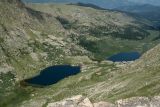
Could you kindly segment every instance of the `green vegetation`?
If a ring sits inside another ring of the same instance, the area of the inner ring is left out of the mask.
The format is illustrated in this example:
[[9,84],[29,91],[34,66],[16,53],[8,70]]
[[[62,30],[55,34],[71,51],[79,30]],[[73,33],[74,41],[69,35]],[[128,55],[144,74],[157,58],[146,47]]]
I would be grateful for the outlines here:
[[27,89],[29,88],[25,89],[21,88],[18,84],[15,84],[15,79],[14,75],[9,72],[5,74],[1,73],[0,76],[0,100],[1,98],[0,105],[2,107],[12,107],[14,106],[12,105],[17,106],[18,103],[29,98],[29,93],[31,92]]
[[60,17],[55,18],[62,24],[65,29],[71,29],[72,25],[70,23],[67,19]]
[[[52,99],[58,101],[64,99],[62,98],[67,98],[67,97],[75,95],[79,95],[80,94],[89,96],[90,92],[88,92],[90,89],[98,84],[107,80],[107,78],[111,76],[110,73],[111,73],[113,69],[114,70],[117,68],[113,65],[107,64],[99,64],[97,65],[91,65],[89,66],[93,66],[85,72],[79,74],[75,76],[72,76],[63,80],[56,84],[47,88],[40,89],[37,91],[41,92],[41,95],[45,94],[49,95],[49,93],[52,93]],[[61,91],[59,90],[60,88],[61,90]]]
[[[157,36],[156,31],[152,30],[152,32],[155,32],[154,35],[147,29],[148,24],[145,20],[143,24],[137,20],[128,16],[129,15],[124,16],[120,13],[115,11],[102,10],[98,10],[90,8],[81,7],[81,6],[70,5],[56,4],[57,5],[51,4],[44,4],[46,5],[38,4],[32,4],[28,6],[36,10],[50,14],[53,14],[56,18],[62,25],[64,29],[71,31],[71,35],[70,33],[69,36],[74,44],[80,46],[88,51],[95,56],[94,57],[90,56],[89,57],[95,60],[101,61],[105,59],[107,57],[120,52],[137,51],[143,54],[145,52],[156,45],[159,42],[155,41],[151,41]],[[76,53],[77,50],[74,50],[75,52]],[[73,54],[75,55],[75,56],[79,54]],[[143,21],[143,19],[140,20]],[[85,54],[80,54],[83,55]]]
[[[90,28],[89,31],[90,35],[97,36],[95,37],[109,36],[119,38],[133,40],[141,40],[147,37],[149,34],[148,32],[144,30],[137,27],[127,26],[124,28],[124,31],[120,31],[118,27],[118,26],[109,25],[112,27],[102,26],[97,26],[94,28]],[[118,30],[116,31],[110,32],[110,29],[114,29],[115,28]]]
[[148,36],[149,36],[149,33],[146,31],[142,29],[140,29],[138,28],[139,31],[134,31],[135,29],[136,28],[128,27],[124,30],[124,33],[120,32],[122,33],[114,32],[110,34],[114,37],[117,37],[126,39],[137,40],[142,40]]
[[2,38],[0,38],[0,43],[3,43],[4,41],[4,39]]
[[[4,107],[6,106],[10,107],[13,105],[18,106],[23,105],[22,102],[28,103],[37,102],[39,98],[46,101],[44,105],[47,105],[47,102],[60,100],[67,97],[80,94],[84,95],[92,99],[92,101],[114,101],[118,99],[136,96],[149,96],[158,95],[160,87],[158,83],[159,69],[159,47],[145,53],[147,51],[159,43],[159,40],[151,41],[159,35],[158,31],[152,30],[148,30],[145,26],[149,25],[144,21],[143,25],[136,19],[120,12],[105,10],[99,10],[72,5],[56,4],[31,4],[27,7],[19,7],[13,3],[5,2],[7,3],[0,3],[0,24],[0,34],[0,58],[2,59],[0,63],[0,72],[4,65],[6,69],[13,68],[14,70],[8,73],[0,73],[0,100],[0,106]],[[42,88],[28,87],[20,87],[18,83],[22,80],[37,74],[40,70],[52,65],[62,64],[82,65],[82,73],[65,79],[57,83],[57,84]],[[125,65],[114,64],[110,62],[104,62],[105,58],[113,54],[121,52],[127,52],[130,51],[137,51],[144,54],[141,59],[131,64]]]
[[69,30],[73,28],[74,29],[78,28],[76,26],[77,20],[73,21],[70,21],[66,18],[59,16],[57,16],[56,19],[62,24],[63,28]]

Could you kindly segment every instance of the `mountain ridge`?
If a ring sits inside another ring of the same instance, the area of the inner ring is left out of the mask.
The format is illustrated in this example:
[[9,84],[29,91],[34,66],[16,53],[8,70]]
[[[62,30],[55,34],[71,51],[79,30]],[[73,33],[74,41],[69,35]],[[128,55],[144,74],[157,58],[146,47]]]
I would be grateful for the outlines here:
[[[108,10],[97,10],[92,8],[72,5],[56,4],[27,4],[27,6],[19,7],[17,4],[8,2],[0,2],[0,60],[0,102],[0,106],[5,107],[24,107],[37,105],[40,107],[47,106],[48,103],[58,101],[71,96],[81,94],[92,99],[94,101],[109,101],[114,102],[115,100],[137,96],[153,96],[158,93],[159,86],[157,77],[159,76],[158,67],[159,69],[159,44],[159,40],[153,42],[152,39],[157,36],[157,31],[145,28],[144,25],[149,25],[144,22],[144,24],[140,23],[137,19],[124,13]],[[41,70],[49,66],[58,65],[60,64],[81,65],[82,72],[77,75],[66,78],[56,84],[44,88],[21,85],[21,81],[38,74]],[[140,59],[128,65],[121,65],[111,62],[105,61],[106,56],[123,51],[130,51],[134,49],[144,54]],[[150,49],[151,50],[145,54],[145,52]],[[158,46],[152,49],[151,48],[155,46],[156,45]]]
[[39,3],[37,2],[41,3],[45,3],[50,2],[50,3],[52,2],[67,3],[79,3],[77,2],[87,3],[96,4],[94,5],[98,4],[96,5],[101,6],[104,8],[113,8],[117,7],[126,6],[128,5],[129,6],[141,4],[141,5],[146,4],[148,4],[156,6],[160,6],[160,2],[157,0],[149,0],[151,1],[146,0],[148,1],[144,0],[139,1],[137,0],[101,0],[101,3],[96,1],[97,0],[86,0],[88,1],[80,0],[46,0],[48,1],[44,0],[22,0],[25,2],[32,2],[37,3],[35,2]]
[[84,3],[88,3],[92,4],[97,5],[103,8],[113,8],[126,5],[130,5],[135,4],[135,3],[124,0],[119,1],[115,0],[110,1],[110,0],[105,1],[107,0],[101,0],[101,2],[99,2],[95,0],[86,0],[88,1],[84,0],[79,1],[81,0],[57,0],[59,1],[55,0],[51,0],[45,1],[47,0],[43,1],[45,0],[40,1],[34,0],[25,0],[27,1],[23,0],[26,2],[30,2],[39,3],[37,2],[42,3],[48,3],[46,2],[50,3],[48,2],[53,3],[76,3],[80,2]]

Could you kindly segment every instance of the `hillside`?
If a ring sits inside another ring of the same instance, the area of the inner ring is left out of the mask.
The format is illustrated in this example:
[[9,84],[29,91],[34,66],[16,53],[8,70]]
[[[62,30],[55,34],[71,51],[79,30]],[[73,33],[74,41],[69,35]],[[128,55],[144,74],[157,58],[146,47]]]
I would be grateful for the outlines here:
[[[19,4],[23,4],[17,0],[11,2],[9,1],[0,1],[0,15],[1,13],[0,22],[0,74],[0,78],[1,76],[0,83],[1,86],[0,91],[0,100],[1,98],[0,106],[4,107],[8,104],[13,104],[13,98],[16,107],[17,102],[27,98],[24,96],[28,96],[28,93],[19,86],[19,81],[25,78],[30,77],[37,74],[42,69],[52,65],[60,64],[64,63],[64,55],[68,56],[72,55],[70,49],[74,50],[73,54],[78,55],[84,54],[85,55],[89,53],[86,50],[79,46],[71,43],[72,39],[67,37],[67,34],[60,23],[52,16],[48,14],[36,11],[31,9],[24,6],[19,6]],[[21,96],[22,98],[17,98]],[[67,60],[66,63],[67,65]]]
[[[143,19],[140,21],[135,18],[128,15],[128,14],[115,11],[105,10],[98,10],[91,8],[72,5],[56,4],[27,4],[27,7],[19,0],[0,0],[0,68],[0,106],[5,107],[21,107],[30,107],[36,105],[40,107],[45,107],[49,102],[61,100],[64,98],[74,95],[82,94],[90,98],[94,101],[99,101],[103,100],[108,101],[114,101],[118,99],[131,97],[134,96],[146,96],[151,95],[151,96],[159,94],[158,90],[159,86],[157,77],[159,75],[157,71],[159,67],[159,45],[142,56],[142,58],[130,65],[125,65],[121,68],[117,64],[104,61],[106,57],[118,52],[135,50],[141,53],[144,53],[159,43],[159,40],[155,41],[151,41],[158,36],[158,31],[150,29],[150,22]],[[42,88],[37,88],[30,86],[22,86],[23,79],[25,79],[33,76],[39,74],[40,70],[53,65],[58,65],[60,64],[81,65],[83,71],[77,75],[66,78],[54,85]],[[144,88],[145,91],[141,92]],[[135,90],[133,92],[133,86]],[[154,62],[155,64],[151,66]],[[153,72],[149,71],[153,70]]]
[[90,5],[91,6],[92,4],[92,7],[96,7],[103,9],[109,9],[121,11],[132,13],[136,14],[136,16],[142,16],[142,17],[150,20],[155,24],[153,25],[158,27],[160,26],[156,24],[159,22],[159,1],[157,0],[153,0],[155,1],[151,0],[148,1],[144,0],[139,1],[137,0],[101,0],[101,2],[100,2],[96,0],[57,0],[59,1],[55,0],[23,0],[24,2],[31,3],[63,3],[70,4],[70,3],[74,4],[81,3],[86,6],[86,5]]
[[23,0],[24,2],[35,3],[76,3],[80,2],[84,3],[88,3],[92,4],[97,5],[103,8],[110,9],[123,6],[128,6],[136,4],[137,3],[132,2],[134,1],[118,0],[119,1],[115,0],[101,0],[101,2],[100,2],[96,0]]
[[125,6],[123,7],[128,6],[132,6],[140,4],[141,5],[147,4],[151,5],[158,6],[160,5],[160,1],[158,0],[140,0],[142,1],[136,0],[101,0],[101,2],[100,2],[96,0],[22,0],[25,2],[40,3],[79,3],[77,2],[87,3],[94,4],[104,8],[109,9],[109,8],[111,9],[120,7]]
[[159,18],[160,20],[160,11],[159,13],[160,6],[157,6],[146,4],[142,5],[137,5],[129,6],[119,7],[115,9],[119,10],[135,14],[135,15],[140,16],[149,20],[152,21],[153,25],[159,29],[159,25],[160,26],[158,23],[160,22]]
[[[135,18],[125,13],[117,12],[119,11],[101,10],[97,10],[92,8],[80,6],[71,5],[57,4],[28,4],[28,6],[36,10],[48,13],[53,15],[58,18],[59,21],[60,19],[62,24],[65,29],[73,31],[80,36],[76,37],[78,36],[72,34],[82,47],[95,54],[94,55],[98,60],[102,60],[108,56],[112,55],[113,53],[117,53],[123,51],[130,51],[134,50],[139,52],[142,53],[154,46],[155,45],[157,41],[155,43],[153,42],[149,45],[148,45],[152,40],[154,38],[158,36],[158,32],[151,30],[151,26],[149,21],[143,19]],[[62,19],[66,21],[62,22]]]
[[[16,6],[18,4],[7,2],[1,2],[0,11],[2,15],[0,19],[1,23],[1,60],[1,65],[8,66],[8,68],[14,68],[14,71],[22,71],[20,72],[16,72],[17,76],[21,78],[24,78],[38,70],[47,66],[57,64],[64,63],[64,56],[68,56],[72,55],[77,56],[82,55],[80,56],[86,55],[92,58],[104,60],[108,56],[114,53],[122,51],[137,50],[141,52],[145,51],[151,47],[152,47],[157,43],[152,43],[148,46],[145,45],[152,41],[149,39],[144,40],[145,37],[151,37],[150,32],[145,29],[144,24],[140,23],[135,19],[126,15],[126,14],[114,11],[102,11],[94,9],[75,6],[65,5],[52,5],[48,6],[48,4],[45,5],[33,5],[36,10],[33,10],[29,8]],[[43,8],[39,8],[39,6],[42,6]],[[37,9],[41,9],[41,13],[39,10]],[[136,21],[138,23],[132,23]],[[22,2],[17,2],[20,4]],[[57,55],[62,57],[57,57]],[[42,60],[45,58],[47,60]],[[139,40],[137,43],[137,41],[134,40]],[[142,48],[145,47],[146,49]],[[144,42],[138,42],[142,41]]]
[[[1,27],[1,33],[0,37],[1,43],[0,47],[1,51],[1,65],[8,66],[12,66],[15,70],[16,71],[22,71],[16,73],[22,73],[22,74],[16,74],[19,75],[22,79],[24,72],[28,73],[25,75],[27,75],[31,74],[28,72],[36,71],[42,67],[43,67],[55,64],[59,64],[63,63],[64,55],[68,56],[73,55],[85,55],[89,53],[84,49],[78,45],[74,44],[74,41],[72,44],[72,39],[70,36],[70,32],[69,32],[63,28],[62,24],[53,16],[47,13],[44,13],[37,11],[31,9],[26,7],[19,7],[13,3],[14,4],[6,2],[5,3],[1,3],[0,10],[1,15],[2,15],[0,19]],[[74,50],[74,53],[71,53],[70,49]]]
[[[61,105],[61,107],[65,107],[66,102],[71,105],[84,98],[86,97],[82,97],[81,96],[79,100],[79,96],[72,97],[70,101],[66,99],[60,102],[55,102],[75,95],[79,95],[87,96],[91,101],[93,103],[97,102],[97,103],[97,107],[101,107],[100,105],[98,106],[98,104],[102,104],[105,105],[106,103],[102,101],[113,102],[117,101],[116,102],[116,104],[119,104],[119,107],[128,107],[128,106],[132,107],[146,105],[146,107],[152,107],[149,105],[154,105],[155,107],[159,107],[159,99],[158,95],[160,95],[160,93],[159,88],[160,90],[159,80],[160,72],[159,74],[160,64],[159,60],[160,45],[157,45],[157,46],[150,50],[146,53],[138,60],[122,67],[118,68],[114,67],[114,65],[105,63],[106,62],[96,65],[98,66],[94,65],[94,67],[88,69],[87,72],[84,72],[73,77],[71,77],[62,81],[55,85],[50,87],[37,90],[36,93],[41,93],[33,96],[31,100],[25,101],[22,105],[28,106],[36,102],[40,105],[44,104],[49,106],[50,105]],[[90,102],[88,99],[84,101],[81,102],[88,107],[93,107],[91,106],[87,106]],[[112,104],[108,103],[106,104],[110,107],[114,107]],[[49,98],[46,102],[46,97]],[[153,96],[158,96],[153,98],[152,99]],[[126,100],[118,100],[120,99],[124,99]],[[81,103],[78,103],[78,105],[81,105]],[[138,97],[140,96],[145,96],[143,97]],[[77,106],[72,106],[75,107]],[[103,106],[106,107],[108,106]]]

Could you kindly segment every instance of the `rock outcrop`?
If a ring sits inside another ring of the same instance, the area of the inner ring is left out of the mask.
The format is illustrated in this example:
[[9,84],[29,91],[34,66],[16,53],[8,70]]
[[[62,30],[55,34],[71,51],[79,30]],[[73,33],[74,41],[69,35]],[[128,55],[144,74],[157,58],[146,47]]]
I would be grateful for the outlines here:
[[83,95],[77,95],[79,96],[75,96],[71,98],[69,98],[59,102],[49,103],[47,107],[93,107],[93,106],[89,99],[82,96]]
[[119,100],[116,102],[117,107],[160,107],[160,96],[158,96],[151,98],[152,99],[145,97],[135,97],[127,99]]
[[107,102],[102,101],[97,103],[91,103],[91,100],[90,102],[89,98],[84,97],[81,95],[77,95],[79,96],[73,96],[75,97],[65,99],[62,101],[50,103],[46,106],[49,107],[160,107],[160,96],[157,96],[150,99],[151,98],[145,97],[135,97],[126,99],[122,99],[115,102],[115,104],[114,104]]
[[111,103],[102,101],[102,102],[95,103],[94,102],[93,107],[116,107],[116,105]]
[[[0,85],[0,107],[6,106],[11,107],[16,103],[15,107],[20,107],[21,103],[24,105],[21,107],[44,107],[46,103],[49,103],[47,107],[113,107],[119,105],[122,107],[126,107],[130,105],[124,100],[117,102],[113,104],[105,102],[98,102],[93,104],[88,98],[81,96],[77,96],[72,98],[66,99],[60,102],[47,102],[59,98],[60,100],[78,94],[84,94],[88,97],[88,96],[96,101],[106,101],[106,99],[115,101],[125,97],[125,96],[140,95],[138,96],[147,95],[155,95],[159,94],[160,85],[159,84],[159,78],[160,74],[159,70],[160,66],[159,46],[152,51],[154,52],[149,52],[141,59],[135,63],[121,69],[120,71],[111,61],[110,64],[102,63],[95,63],[88,58],[99,59],[106,59],[106,53],[116,53],[130,48],[132,49],[142,49],[145,44],[152,44],[152,42],[144,41],[140,43],[142,41],[133,42],[128,39],[142,39],[148,34],[148,30],[142,27],[143,25],[136,19],[123,13],[108,10],[104,11],[100,11],[94,9],[68,5],[54,5],[34,6],[32,7],[39,8],[34,10],[28,7],[23,6],[22,0],[0,0],[0,71],[1,75],[0,82],[3,85]],[[82,69],[82,74],[67,78],[54,86],[47,87],[43,89],[26,89],[19,87],[19,81],[37,74],[40,70],[53,65],[64,64],[86,65]],[[159,98],[157,97],[151,100],[147,99],[146,104],[158,106],[159,104]],[[134,104],[140,99],[131,99],[133,106],[137,106],[141,104],[141,102]],[[120,37],[128,40],[124,40],[119,39]],[[7,73],[11,70],[11,74]],[[35,93],[35,97],[31,95]],[[38,101],[38,98],[43,99]]]

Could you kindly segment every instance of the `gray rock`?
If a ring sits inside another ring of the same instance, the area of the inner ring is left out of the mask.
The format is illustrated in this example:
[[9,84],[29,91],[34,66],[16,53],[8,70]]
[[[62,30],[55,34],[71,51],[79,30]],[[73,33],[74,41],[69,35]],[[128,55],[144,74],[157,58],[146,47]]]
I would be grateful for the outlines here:
[[82,95],[78,95],[71,98],[65,99],[63,101],[51,103],[48,104],[47,107],[93,107],[93,106],[89,99],[82,96]]
[[152,98],[150,103],[150,107],[160,107],[160,96],[155,96],[157,97]]
[[150,107],[150,102],[148,98],[146,97],[135,97],[127,99],[119,100],[116,102],[117,106],[118,107]]
[[101,101],[103,102],[94,103],[94,107],[115,107],[117,106],[113,104],[108,102],[105,102]]
[[78,95],[76,96],[71,98],[65,99],[64,100],[59,102],[49,103],[47,107],[160,107],[160,96],[152,97],[154,98],[150,99],[146,97],[134,97],[126,99],[122,99],[115,102],[115,104],[114,104],[107,102],[102,101],[100,102],[94,103],[92,104],[88,98],[81,96],[83,95]]
[[7,73],[14,70],[14,68],[10,66],[6,65],[8,66],[0,66],[0,73]]
[[23,102],[21,106],[19,107],[43,107],[43,106],[46,102],[46,100],[44,99],[37,99],[35,100],[31,99],[31,100]]

